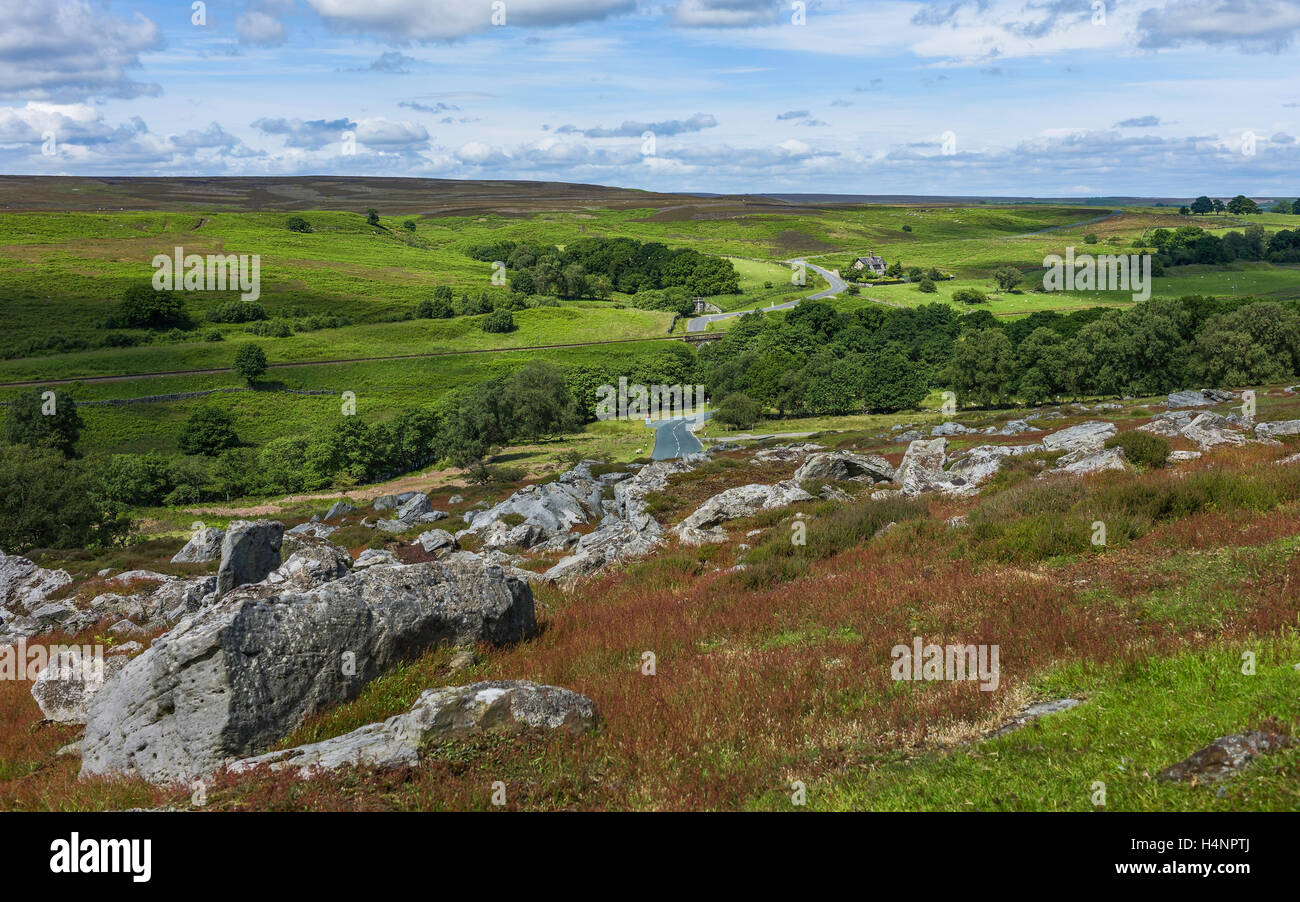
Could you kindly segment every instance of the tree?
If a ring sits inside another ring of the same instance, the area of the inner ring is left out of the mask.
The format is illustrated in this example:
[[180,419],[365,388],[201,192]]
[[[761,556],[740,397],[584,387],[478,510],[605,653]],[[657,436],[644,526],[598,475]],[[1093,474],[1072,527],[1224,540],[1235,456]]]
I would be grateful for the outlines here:
[[1011,291],[1021,282],[1023,277],[1021,271],[1012,266],[1005,266],[997,269],[993,274],[993,280],[1001,291]]
[[35,448],[50,448],[68,457],[75,456],[75,447],[84,424],[70,395],[60,390],[42,392],[34,391],[17,396],[9,407],[5,420],[4,436],[7,442]]
[[929,276],[922,278],[918,285],[918,290],[923,293],[937,293],[937,288],[934,281],[928,277]]
[[178,445],[183,454],[213,456],[224,450],[239,445],[239,440],[234,430],[232,421],[228,414],[215,407],[204,407],[194,412],[183,426],[178,439]]
[[1187,204],[1179,207],[1179,214],[1185,216],[1189,215],[1191,211]]
[[1191,213],[1199,215],[1204,215],[1214,211],[1214,204],[1208,196],[1199,196],[1192,204],[1190,208]]
[[266,354],[260,346],[255,344],[243,344],[236,353],[233,364],[236,374],[245,380],[248,385],[252,386],[260,376],[266,372],[268,365]]
[[108,458],[100,467],[99,480],[105,496],[108,500],[122,505],[139,506],[152,506],[161,504],[171,488],[168,477],[169,461],[165,456],[155,451],[145,455],[131,454],[116,454]]
[[482,331],[490,333],[509,333],[516,329],[512,313],[504,309],[494,311],[486,316],[482,322]]
[[106,545],[119,540],[131,525],[105,497],[93,473],[85,462],[67,459],[55,449],[0,446],[0,507],[5,511],[0,520],[0,547],[11,553],[22,553],[34,548],[82,548]]
[[1010,392],[1015,374],[1014,352],[1010,341],[1002,329],[992,328],[969,334],[955,346],[948,370],[949,381],[959,398],[968,398],[983,406],[1004,401]]
[[298,233],[312,233],[313,229],[308,221],[301,217],[296,216],[288,218],[287,227],[290,231]]
[[576,400],[566,384],[562,371],[552,364],[539,360],[530,362],[510,376],[505,382],[502,392],[502,404],[511,427],[511,438],[520,437],[530,441],[576,429],[580,424]]
[[1237,195],[1228,202],[1227,207],[1228,212],[1234,215],[1257,215],[1263,212],[1254,200],[1241,195]]
[[368,208],[366,215],[366,220],[368,225],[373,226],[380,226],[380,222],[379,215],[376,209],[372,208]]
[[762,416],[762,408],[760,404],[743,392],[734,392],[729,394],[720,401],[715,410],[714,418],[722,424],[741,429],[751,428]]
[[191,326],[182,298],[174,292],[155,289],[150,285],[134,285],[127,289],[115,316],[110,318],[113,326],[133,328],[164,329]]
[[1225,204],[1221,199],[1215,198],[1213,201],[1213,211],[1218,214],[1222,214],[1226,209]]
[[963,288],[954,292],[953,296],[953,300],[959,303],[973,304],[978,303],[985,303],[988,299],[984,293],[974,288]]

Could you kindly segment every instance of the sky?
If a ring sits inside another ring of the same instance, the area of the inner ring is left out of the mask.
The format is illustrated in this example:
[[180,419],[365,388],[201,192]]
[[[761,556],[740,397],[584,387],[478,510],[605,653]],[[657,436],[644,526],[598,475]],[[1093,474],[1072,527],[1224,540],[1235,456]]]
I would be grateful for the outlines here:
[[199,176],[320,174],[583,182],[663,191],[1028,196],[1296,196],[1300,189],[1300,0],[668,0],[209,0],[0,0],[0,174]]

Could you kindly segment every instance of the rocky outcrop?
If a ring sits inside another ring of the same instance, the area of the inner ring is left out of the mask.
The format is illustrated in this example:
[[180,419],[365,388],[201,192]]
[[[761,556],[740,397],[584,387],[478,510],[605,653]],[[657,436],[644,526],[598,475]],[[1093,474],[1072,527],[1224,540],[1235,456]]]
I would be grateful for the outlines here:
[[1071,453],[1083,450],[1092,451],[1102,448],[1106,440],[1117,434],[1118,430],[1114,423],[1102,421],[1089,421],[1050,434],[1041,439],[1044,449],[1051,452],[1062,451]]
[[812,454],[794,474],[793,479],[797,482],[808,480],[834,480],[839,481],[861,478],[877,481],[891,481],[894,477],[894,469],[884,458],[874,455],[863,455],[848,451],[835,451],[831,452]]
[[1122,448],[1082,449],[1069,453],[1058,460],[1057,465],[1051,472],[1080,475],[1109,470],[1122,470],[1126,468],[1126,459]]
[[978,485],[997,473],[1001,466],[1007,458],[1020,455],[1040,452],[1044,450],[1041,444],[1015,446],[1011,445],[985,445],[972,448],[966,451],[964,455],[949,465],[946,472],[949,476],[962,478],[968,484]]
[[415,543],[421,546],[426,553],[432,553],[440,551],[452,551],[458,548],[457,541],[453,535],[445,530],[439,529],[433,529],[419,535]]
[[1260,731],[1219,737],[1187,758],[1160,771],[1156,778],[1162,781],[1182,781],[1192,779],[1200,781],[1214,781],[1223,779],[1244,768],[1260,755],[1293,745],[1294,739],[1283,734]]
[[88,705],[93,696],[98,692],[127,665],[129,659],[123,655],[95,658],[84,654],[78,646],[59,651],[34,680],[30,691],[45,719],[59,723],[82,724],[86,722]]
[[825,450],[823,446],[813,443],[803,442],[764,448],[758,451],[752,459],[752,463],[769,463],[790,462],[806,457],[811,454]]
[[356,511],[356,508],[346,502],[338,501],[333,504],[327,511],[322,520],[327,521],[343,517]]
[[364,766],[385,769],[417,766],[422,748],[431,741],[491,731],[562,730],[579,735],[596,727],[597,708],[589,698],[566,689],[524,681],[488,681],[463,686],[424,690],[410,711],[332,739],[234,762],[229,769],[237,774],[260,766],[275,770],[295,770],[300,778],[349,766]]
[[181,550],[171,558],[171,563],[200,563],[216,560],[220,557],[225,531],[216,527],[205,527],[198,530]]
[[504,643],[518,641],[537,632],[532,595],[526,582],[474,556],[460,552],[440,561],[404,566],[372,566],[303,592],[262,585],[235,589],[217,604],[185,620],[136,658],[92,699],[83,746],[83,775],[133,774],[158,783],[211,772],[229,759],[253,756],[316,712],[356,696],[366,684],[404,659],[441,644]]
[[284,533],[284,525],[276,521],[261,520],[257,521],[234,521],[230,523],[222,542],[221,561],[218,569],[216,591],[219,597],[239,586],[260,581],[281,564],[280,550]]
[[656,461],[641,468],[632,477],[618,481],[613,487],[614,500],[603,508],[607,511],[597,528],[579,538],[572,554],[560,560],[543,575],[543,579],[568,586],[608,565],[640,557],[653,551],[665,542],[665,533],[661,524],[646,511],[646,495],[666,489],[670,476],[691,471],[699,461],[707,459],[703,454],[680,459]]
[[1265,422],[1257,424],[1254,428],[1254,432],[1257,439],[1269,439],[1281,435],[1295,435],[1300,434],[1300,420]]
[[1231,429],[1226,418],[1217,414],[1206,412],[1197,416],[1187,425],[1180,430],[1181,435],[1198,446],[1203,453],[1221,445],[1244,445],[1247,440],[1244,435]]
[[751,484],[729,489],[713,496],[675,527],[674,531],[682,543],[693,545],[726,541],[727,537],[720,524],[726,521],[751,516],[763,510],[785,507],[797,502],[814,500],[814,496],[803,490],[795,480],[786,480],[773,485]]
[[390,519],[380,519],[377,524],[379,530],[391,533],[405,532],[420,525],[435,522],[446,517],[446,513],[433,509],[427,495],[423,493],[412,493],[408,496],[398,496],[399,503],[395,511],[395,517]]
[[352,565],[352,559],[343,548],[318,539],[310,542],[302,541],[286,561],[266,577],[262,584],[281,590],[290,589],[304,591],[342,577],[348,573]]
[[45,602],[47,597],[73,580],[65,570],[49,570],[40,567],[27,558],[0,552],[0,608],[22,613],[33,611]]
[[1171,409],[1178,408],[1213,406],[1213,405],[1235,400],[1239,397],[1234,393],[1219,389],[1202,389],[1177,391],[1168,395],[1166,406]]
[[978,491],[978,487],[959,473],[945,473],[947,439],[941,437],[930,439],[918,439],[911,441],[895,475],[895,481],[903,495],[914,496],[932,491],[938,491],[946,494],[969,495]]

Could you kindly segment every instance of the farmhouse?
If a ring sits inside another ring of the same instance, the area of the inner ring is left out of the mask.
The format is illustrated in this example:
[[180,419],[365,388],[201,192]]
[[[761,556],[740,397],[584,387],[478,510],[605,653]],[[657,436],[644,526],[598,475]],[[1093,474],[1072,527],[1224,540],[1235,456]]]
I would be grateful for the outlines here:
[[886,274],[887,265],[884,258],[876,255],[869,254],[866,256],[856,258],[853,264],[853,268],[860,271],[865,269],[870,271],[876,275],[882,276]]

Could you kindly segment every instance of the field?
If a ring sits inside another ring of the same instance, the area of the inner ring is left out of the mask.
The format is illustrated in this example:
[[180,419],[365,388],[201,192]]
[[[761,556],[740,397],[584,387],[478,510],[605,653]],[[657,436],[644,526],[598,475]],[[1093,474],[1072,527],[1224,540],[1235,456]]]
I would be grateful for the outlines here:
[[[453,671],[448,648],[430,652],[370,684],[358,698],[312,718],[283,740],[281,747],[328,738],[406,710],[423,687],[521,677],[573,688],[599,700],[603,724],[592,736],[491,736],[438,743],[428,748],[419,767],[391,772],[349,771],[301,782],[280,774],[218,779],[206,789],[208,810],[490,810],[492,781],[507,782],[511,810],[791,810],[800,784],[811,810],[1204,810],[1296,810],[1300,805],[1300,748],[1276,751],[1223,784],[1168,783],[1153,775],[1217,736],[1256,728],[1294,733],[1300,723],[1294,680],[1300,645],[1295,623],[1296,535],[1300,530],[1300,470],[1270,464],[1298,447],[1224,450],[1189,467],[1042,482],[1020,467],[999,476],[978,498],[808,503],[729,523],[733,541],[699,548],[677,547],[609,573],[575,592],[535,588],[545,629],[537,639],[509,648],[479,647],[477,665]],[[12,810],[193,806],[190,787],[158,788],[133,780],[76,780],[76,759],[53,754],[76,736],[74,727],[40,724],[25,683],[5,682],[0,699],[7,729],[0,740],[0,808]],[[999,692],[982,692],[972,683],[898,683],[889,679],[890,646],[913,634],[935,641],[999,642],[1003,653]],[[794,464],[754,466],[741,452],[722,453],[655,502],[668,520],[726,486],[787,477]],[[41,562],[91,572],[98,566],[159,566],[182,541],[178,537],[107,555],[46,555]],[[833,430],[817,437],[823,444],[898,457],[899,446],[872,438],[891,418],[794,424]],[[1002,735],[992,735],[1030,702],[1067,698],[1081,704]],[[1261,387],[1261,415],[1273,418],[1300,414],[1295,398]],[[786,536],[793,513],[810,517],[809,545],[792,551]],[[492,500],[513,489],[452,486],[435,487],[440,502],[452,490]],[[1094,517],[1115,525],[1109,545],[1090,546],[1085,536]],[[1136,419],[1152,409],[1142,398],[1116,415]],[[653,677],[639,669],[646,649],[658,658]],[[963,513],[971,525],[957,531],[945,521]],[[1244,650],[1258,659],[1254,674],[1243,670]],[[1024,414],[1010,409],[990,416],[996,422]]]

